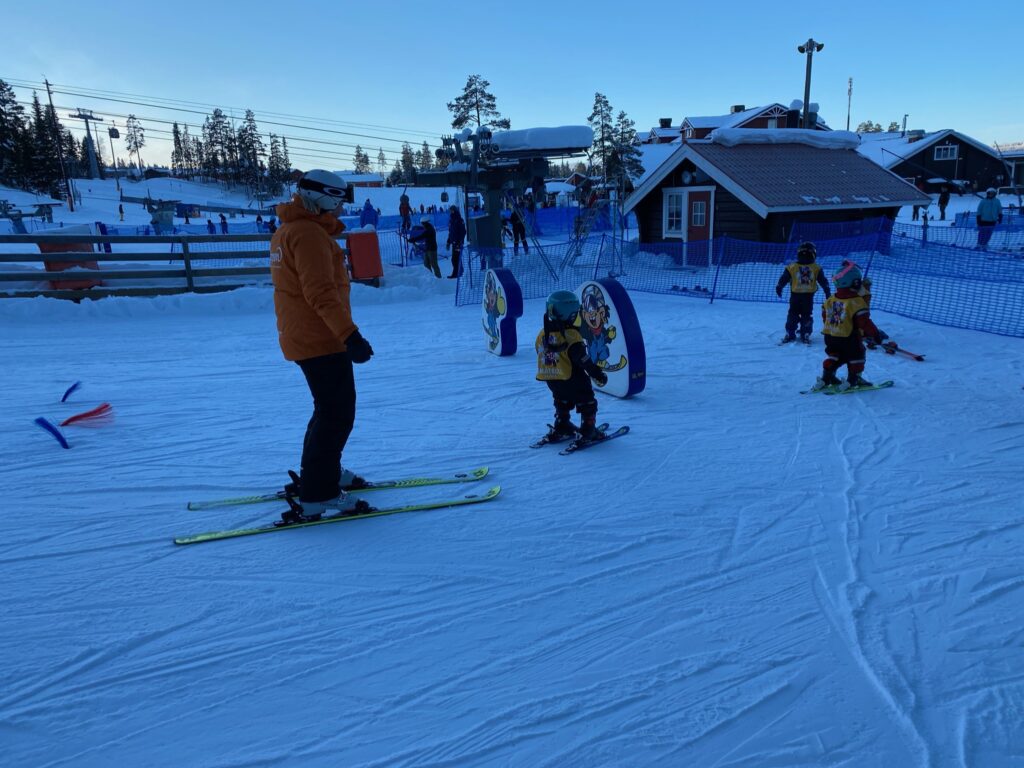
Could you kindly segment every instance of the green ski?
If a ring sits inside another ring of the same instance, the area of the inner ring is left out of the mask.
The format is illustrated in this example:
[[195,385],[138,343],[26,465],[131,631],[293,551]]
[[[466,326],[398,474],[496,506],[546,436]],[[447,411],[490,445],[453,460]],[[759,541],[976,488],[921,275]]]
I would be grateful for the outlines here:
[[318,520],[294,523],[274,523],[256,527],[214,531],[175,538],[174,543],[180,545],[194,544],[225,539],[317,526],[341,522],[358,520],[386,515],[446,508],[481,503],[494,499],[500,492],[500,486],[495,486],[482,494],[472,494],[459,498],[388,508],[377,509],[371,508],[367,511],[353,514],[339,513],[325,516]]
[[[481,467],[470,471],[459,472],[444,476],[396,479],[373,482],[364,487],[352,489],[351,493],[360,493],[377,490],[398,489],[479,481],[489,473],[489,467]],[[197,502],[190,501],[187,506],[188,510],[198,511],[224,507],[238,506],[284,500],[286,492],[282,491]]]

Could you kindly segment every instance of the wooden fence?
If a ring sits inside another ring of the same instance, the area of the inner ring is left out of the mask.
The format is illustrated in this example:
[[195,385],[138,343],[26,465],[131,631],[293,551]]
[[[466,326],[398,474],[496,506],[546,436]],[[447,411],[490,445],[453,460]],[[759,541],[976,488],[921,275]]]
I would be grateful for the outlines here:
[[[27,246],[22,252],[0,252],[0,298],[50,297],[74,300],[112,296],[148,296],[219,292],[241,287],[246,281],[222,280],[233,277],[264,277],[269,280],[269,234],[222,235],[116,236],[41,233],[25,235],[0,235],[0,250],[7,251],[12,244]],[[65,282],[67,281],[125,281],[116,286],[100,285],[89,288],[38,287],[39,283]],[[46,271],[44,262],[97,262],[101,269],[71,268],[60,271]],[[195,261],[210,262],[265,259],[262,266],[222,266],[196,265]],[[41,253],[40,244],[50,248],[91,244],[93,251],[79,250]],[[166,251],[116,250],[121,247],[140,244],[166,246]],[[196,246],[211,243],[231,250],[197,251]],[[145,262],[148,268],[124,269],[124,262]],[[15,283],[34,283],[36,287],[9,287]],[[100,252],[105,244],[111,245],[112,253]],[[104,264],[118,263],[117,268],[102,268]],[[10,269],[13,264],[23,265],[21,270]],[[38,263],[38,269],[23,267]]]

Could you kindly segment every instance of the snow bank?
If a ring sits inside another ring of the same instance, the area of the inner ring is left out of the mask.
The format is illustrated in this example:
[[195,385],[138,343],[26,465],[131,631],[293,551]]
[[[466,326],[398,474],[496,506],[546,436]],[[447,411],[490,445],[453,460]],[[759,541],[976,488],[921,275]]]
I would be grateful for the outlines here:
[[712,142],[727,146],[735,146],[741,144],[787,144],[798,143],[825,149],[856,149],[860,143],[860,137],[855,132],[845,131],[822,131],[790,128],[782,129],[766,129],[718,128],[707,137]]

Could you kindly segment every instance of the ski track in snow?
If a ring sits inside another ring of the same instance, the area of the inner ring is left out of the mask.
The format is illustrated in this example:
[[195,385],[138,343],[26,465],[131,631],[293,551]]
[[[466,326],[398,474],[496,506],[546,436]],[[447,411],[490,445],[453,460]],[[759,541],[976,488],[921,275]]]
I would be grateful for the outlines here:
[[[529,353],[542,303],[527,301],[517,357],[498,359],[484,352],[477,309],[454,309],[447,294],[401,303],[357,286],[355,316],[378,354],[358,370],[359,413],[345,461],[372,476],[423,474],[488,464],[492,474],[480,484],[379,493],[373,499],[446,498],[500,482],[503,495],[480,507],[432,511],[184,548],[170,545],[174,534],[265,522],[276,505],[189,513],[185,501],[269,489],[295,464],[310,406],[300,372],[278,356],[268,290],[250,289],[229,295],[57,307],[53,315],[0,303],[10,386],[0,451],[18,507],[0,519],[0,563],[7,577],[0,631],[0,734],[12,764],[47,766],[131,765],[264,766],[663,765],[738,766],[984,766],[1023,763],[1022,550],[1020,384],[991,362],[1022,342],[880,316],[879,323],[908,347],[929,353],[927,364],[869,353],[868,377],[896,379],[894,389],[839,398],[802,398],[796,394],[818,371],[822,348],[777,348],[783,308],[634,294],[648,346],[648,389],[631,402],[601,396],[599,419],[633,426],[628,438],[572,457],[526,447],[551,419],[551,403]],[[106,400],[115,406],[112,424],[65,429],[74,448],[66,452],[30,422],[38,414],[59,420]],[[69,404],[55,401],[76,378],[85,383]]]

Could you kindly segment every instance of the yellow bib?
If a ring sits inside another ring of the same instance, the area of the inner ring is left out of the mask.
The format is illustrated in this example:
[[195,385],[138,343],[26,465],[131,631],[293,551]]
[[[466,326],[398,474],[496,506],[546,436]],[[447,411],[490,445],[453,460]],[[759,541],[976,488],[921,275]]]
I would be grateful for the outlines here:
[[583,339],[578,330],[573,327],[563,331],[555,331],[547,334],[542,330],[538,335],[535,343],[538,365],[537,380],[543,381],[560,380],[567,380],[572,376],[573,367],[568,355],[568,350],[573,344],[583,343]]
[[792,293],[808,293],[813,294],[818,288],[817,278],[821,268],[817,263],[807,264],[800,264],[795,262],[787,265],[786,269],[789,273],[791,278],[790,287]]
[[834,337],[850,337],[855,331],[854,318],[857,313],[869,307],[862,297],[858,296],[847,298],[839,298],[833,294],[822,306],[823,333]]

